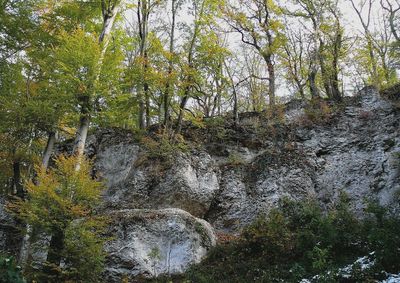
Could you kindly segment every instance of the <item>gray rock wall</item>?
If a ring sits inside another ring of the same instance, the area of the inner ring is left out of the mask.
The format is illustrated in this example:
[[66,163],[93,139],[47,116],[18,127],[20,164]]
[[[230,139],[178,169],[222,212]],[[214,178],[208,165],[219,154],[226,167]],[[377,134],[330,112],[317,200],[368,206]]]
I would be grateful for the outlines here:
[[[105,199],[108,207],[131,209],[146,209],[179,208],[210,222],[215,229],[226,232],[238,232],[243,227],[253,221],[258,215],[267,213],[283,197],[294,199],[315,198],[319,199],[322,205],[328,207],[334,204],[341,192],[347,192],[355,212],[361,212],[367,199],[375,199],[384,205],[397,209],[398,205],[400,186],[399,175],[400,153],[399,112],[389,101],[383,100],[373,88],[366,88],[357,98],[353,98],[329,123],[316,124],[311,127],[299,126],[292,127],[294,139],[287,143],[288,147],[265,141],[266,146],[250,149],[240,145],[235,146],[221,144],[212,146],[225,154],[220,154],[214,150],[197,150],[177,156],[172,167],[163,172],[156,181],[152,175],[152,165],[134,164],[144,152],[137,144],[131,142],[114,144],[97,152],[96,163],[98,170],[109,181]],[[285,116],[287,123],[295,125],[304,114],[304,103],[291,103]],[[239,164],[231,165],[229,157],[233,155],[240,159]],[[101,144],[96,147],[102,148]]]

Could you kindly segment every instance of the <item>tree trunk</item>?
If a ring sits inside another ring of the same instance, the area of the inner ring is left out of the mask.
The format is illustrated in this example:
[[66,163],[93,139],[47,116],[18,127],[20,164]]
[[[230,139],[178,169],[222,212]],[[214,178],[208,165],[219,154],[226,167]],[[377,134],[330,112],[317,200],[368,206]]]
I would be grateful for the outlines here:
[[13,191],[16,195],[22,199],[25,197],[25,193],[23,187],[21,179],[21,173],[20,166],[21,164],[19,160],[14,160],[13,165]]
[[64,248],[64,240],[65,236],[64,233],[64,229],[57,228],[53,233],[51,238],[47,256],[47,263],[48,261],[49,265],[47,268],[46,273],[52,275],[56,277],[60,275],[60,272],[58,268],[60,266],[62,258],[62,252]]
[[320,42],[319,37],[319,21],[317,15],[313,13],[310,13],[311,18],[313,26],[313,34],[314,52],[312,57],[311,62],[309,77],[310,92],[311,92],[312,99],[317,99],[320,97],[320,93],[318,87],[316,83],[316,79],[318,71],[318,66],[321,55],[320,51],[319,42]]
[[332,63],[332,72],[331,81],[332,99],[338,102],[340,102],[342,97],[341,98],[341,93],[339,87],[339,83],[338,64],[339,50],[336,50],[337,47],[335,47],[335,50]]
[[238,97],[235,84],[231,73],[225,61],[224,60],[224,65],[230,81],[232,86],[233,98],[233,117],[235,126],[239,125],[238,124],[239,119],[238,114]]
[[312,67],[308,77],[309,82],[309,86],[311,94],[312,99],[316,99],[319,98],[319,91],[317,86],[316,83],[317,69]]
[[179,109],[179,113],[177,123],[176,130],[176,134],[178,134],[180,133],[182,128],[183,116],[184,110],[186,106],[186,104],[189,98],[188,94],[189,92],[189,87],[186,87],[184,96],[183,97],[181,101]]
[[271,59],[271,56],[267,56],[266,63],[267,61],[267,66],[269,78],[269,102],[271,106],[275,106],[275,93],[276,83],[275,72],[273,63]]
[[[30,251],[31,237],[33,233],[33,228],[30,224],[26,224],[26,232],[23,238],[18,259],[18,263],[21,267],[24,271],[26,266],[29,256],[30,258]],[[49,133],[47,144],[43,154],[42,162],[42,166],[45,170],[46,169],[48,168],[50,159],[52,154],[54,150],[55,143],[57,138],[56,132],[53,131]],[[37,182],[34,177],[32,181]]]
[[[400,37],[397,31],[397,27],[396,29],[394,21],[395,16],[395,12],[391,12],[389,18],[389,22],[391,31],[397,42],[398,43],[400,43]],[[400,8],[399,7],[396,11],[396,12],[400,10]]]
[[140,129],[144,129],[149,122],[149,103],[146,91],[146,80],[145,76],[147,55],[146,54],[146,45],[148,29],[148,13],[147,0],[138,0],[137,11],[137,16],[139,31],[138,29],[140,42],[139,49],[139,53],[141,61],[141,81],[138,89],[139,111],[139,119],[138,123]]
[[305,99],[304,86],[298,79],[295,79],[295,82],[297,86],[299,94],[302,100],[304,100]]
[[371,71],[371,75],[372,83],[375,87],[379,89],[380,86],[379,81],[377,69],[377,65],[375,57],[372,39],[369,37],[372,36],[368,34],[367,37],[367,46],[369,55],[371,62],[371,67],[372,67]]
[[53,131],[49,133],[47,144],[43,154],[42,165],[45,169],[47,169],[49,164],[50,159],[53,152],[56,140],[56,133]]
[[[192,38],[190,42],[188,53],[188,65],[189,69],[192,69],[193,67],[192,63],[195,44],[198,34],[200,26],[199,25],[198,19],[201,19],[203,15],[204,9],[205,1],[203,1],[202,4],[199,14],[195,16],[195,25],[193,34]],[[185,89],[180,105],[178,119],[176,129],[174,136],[180,133],[181,132],[183,117],[183,113],[186,106],[186,104],[189,99],[189,95],[191,88],[190,84]],[[188,74],[186,79],[187,83],[191,84],[193,79],[191,74]]]
[[74,146],[73,153],[77,155],[78,156],[83,156],[88,132],[89,128],[90,121],[89,116],[88,114],[85,115],[83,114],[80,119],[80,123],[79,128],[76,134],[75,144]]
[[146,116],[146,127],[149,127],[151,124],[151,122],[150,107],[151,109],[150,102],[149,86],[146,82],[144,85],[145,100],[146,104],[146,112],[145,110]]
[[[166,128],[168,126],[169,116],[169,104],[171,88],[171,79],[173,68],[173,63],[172,58],[169,59],[168,74],[167,83],[165,89],[163,101],[164,111],[164,119],[163,123]],[[169,48],[170,56],[173,56],[174,52],[175,33],[176,19],[176,0],[172,0],[171,5],[172,17],[172,21],[170,35],[170,43]]]
[[334,46],[332,62],[332,73],[330,82],[331,84],[332,97],[334,101],[340,102],[342,98],[341,93],[339,87],[339,62],[340,52],[342,45],[342,33],[340,24],[339,19],[339,17],[335,15],[336,19],[336,34],[334,42]]
[[[106,10],[102,9],[103,17],[103,26],[102,31],[99,37],[99,44],[102,44],[100,57],[98,61],[95,80],[94,85],[96,85],[100,77],[101,68],[104,58],[109,42],[109,36],[111,32],[117,15],[119,11],[119,5],[116,3],[110,10]],[[82,108],[79,127],[75,141],[74,149],[73,153],[77,155],[80,159],[84,152],[86,141],[88,131],[90,122],[90,98],[85,96]],[[77,170],[79,170],[79,164],[77,164]]]
[[[275,96],[276,86],[275,67],[272,59],[272,54],[268,52],[269,53],[262,51],[259,46],[257,49],[258,49],[265,61],[267,65],[267,69],[269,78],[268,77],[269,83],[269,103],[272,107],[275,106]],[[272,34],[269,32],[266,33],[268,39],[269,47],[271,47],[273,43]]]
[[323,43],[322,39],[319,39],[319,61],[320,65],[321,73],[322,80],[325,91],[328,98],[332,98],[332,91],[330,81],[331,76],[327,70],[325,63],[326,65],[325,59],[323,54],[325,46],[324,41]]

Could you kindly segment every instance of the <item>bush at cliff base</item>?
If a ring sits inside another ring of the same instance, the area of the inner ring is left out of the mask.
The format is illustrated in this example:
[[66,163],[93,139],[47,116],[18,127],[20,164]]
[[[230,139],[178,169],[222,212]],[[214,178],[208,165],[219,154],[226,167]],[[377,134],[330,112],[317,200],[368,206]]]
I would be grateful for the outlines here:
[[14,258],[1,255],[0,256],[0,283],[24,283],[26,282],[23,278],[20,271],[20,267],[16,265]]

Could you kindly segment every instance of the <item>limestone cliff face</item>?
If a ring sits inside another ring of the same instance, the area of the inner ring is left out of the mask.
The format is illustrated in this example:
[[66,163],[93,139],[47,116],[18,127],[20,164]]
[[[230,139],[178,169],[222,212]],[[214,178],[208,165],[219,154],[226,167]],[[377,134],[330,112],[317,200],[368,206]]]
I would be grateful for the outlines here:
[[[391,102],[380,97],[375,89],[367,88],[357,98],[352,98],[326,123],[307,125],[299,122],[305,114],[304,103],[292,103],[287,105],[284,115],[286,122],[278,127],[271,129],[255,116],[242,117],[242,130],[230,129],[230,142],[213,139],[213,133],[201,146],[184,153],[176,153],[172,163],[165,167],[150,160],[143,162],[146,150],[137,143],[132,133],[115,130],[103,130],[90,137],[87,154],[94,159],[96,173],[105,180],[107,188],[104,194],[103,213],[110,215],[113,220],[108,232],[112,239],[105,247],[109,255],[105,275],[109,282],[119,282],[123,277],[132,278],[139,275],[148,276],[183,272],[191,264],[199,262],[216,240],[216,232],[237,233],[259,215],[267,213],[284,197],[298,200],[312,198],[319,200],[322,206],[328,207],[334,204],[341,192],[346,192],[355,211],[361,212],[367,199],[374,199],[394,210],[399,209],[400,179],[400,112]],[[258,123],[264,135],[243,131],[247,125]],[[0,218],[7,219],[0,206]],[[205,137],[207,133],[198,134]]]
[[[130,209],[148,209],[179,208],[208,221],[217,230],[228,232],[238,232],[241,228],[255,219],[259,214],[268,212],[283,197],[288,197],[293,199],[316,198],[325,206],[330,206],[335,202],[342,191],[347,193],[355,210],[360,213],[367,199],[377,199],[381,204],[395,208],[398,204],[400,187],[400,115],[390,102],[380,97],[374,89],[369,88],[364,90],[357,98],[353,98],[330,122],[305,127],[296,125],[289,128],[291,140],[284,143],[271,143],[267,141],[257,146],[246,147],[242,145],[220,144],[209,146],[186,153],[179,153],[173,165],[155,178],[153,164],[136,162],[145,151],[128,136],[116,137],[115,133],[106,131],[99,135],[106,144],[92,139],[92,145],[96,152],[96,166],[98,173],[108,181],[108,189],[105,194],[105,203],[107,208]],[[296,123],[304,113],[304,106],[300,104],[286,110],[286,119],[288,124]],[[232,156],[236,157],[237,164],[232,164]],[[110,144],[111,136],[116,140]]]

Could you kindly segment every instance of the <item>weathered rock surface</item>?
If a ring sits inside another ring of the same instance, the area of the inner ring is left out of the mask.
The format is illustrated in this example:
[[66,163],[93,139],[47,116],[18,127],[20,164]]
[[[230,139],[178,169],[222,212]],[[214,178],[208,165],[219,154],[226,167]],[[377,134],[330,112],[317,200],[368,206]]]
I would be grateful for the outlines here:
[[315,189],[320,200],[326,203],[333,202],[341,191],[347,192],[357,212],[365,206],[365,199],[375,199],[385,206],[397,207],[399,199],[396,195],[400,190],[400,133],[399,129],[400,123],[399,111],[392,107],[391,103],[381,98],[374,89],[366,89],[360,95],[358,104],[346,107],[344,111],[334,122],[332,126],[317,127],[307,133],[298,130],[297,134],[305,150],[318,164],[315,174]]
[[190,154],[177,153],[178,155],[172,167],[167,169],[157,167],[157,162],[140,164],[140,158],[144,155],[138,145],[130,143],[118,143],[120,144],[111,145],[96,154],[96,168],[107,181],[108,189],[105,194],[105,205],[112,208],[124,209],[144,209],[179,208],[185,210],[198,217],[203,217],[208,210],[215,194],[219,187],[214,162],[209,154],[205,152],[194,152]]
[[[295,127],[295,139],[285,148],[275,148],[264,150],[249,164],[234,169],[221,167],[220,190],[206,219],[218,230],[235,231],[254,220],[260,213],[267,213],[283,197],[294,199],[314,197],[320,200],[322,205],[331,206],[337,201],[341,192],[347,193],[356,212],[361,213],[366,204],[365,200],[376,200],[383,205],[398,210],[400,186],[400,112],[394,108],[389,101],[383,100],[374,89],[366,89],[356,100],[345,108],[331,123],[324,125],[314,125],[311,129],[306,127]],[[299,109],[296,113],[302,113]]]
[[183,210],[175,209],[164,209],[160,210],[121,210],[110,213],[112,224],[108,233],[112,239],[106,246],[106,250],[109,255],[105,274],[106,278],[105,282],[121,282],[121,278],[132,279],[139,275],[147,277],[154,277],[163,274],[174,274],[184,272],[191,264],[198,263],[205,256],[207,252],[216,242],[216,238],[212,228],[206,221],[196,218]]
[[258,215],[267,213],[272,208],[277,206],[279,200],[284,197],[297,200],[315,197],[314,180],[315,164],[306,159],[302,152],[294,149],[289,151],[272,152],[267,150],[263,152],[250,163],[235,167],[227,166],[221,168],[221,188],[207,216],[207,220],[215,227],[226,232],[236,232],[253,221]]
[[[296,124],[305,115],[304,104],[299,102],[289,103],[285,118],[288,127],[284,128],[286,140],[274,142],[272,138],[265,140],[255,137],[250,149],[241,144],[236,145],[219,143],[206,144],[203,150],[197,150],[177,156],[172,167],[165,170],[151,167],[156,164],[140,164],[139,160],[144,151],[134,142],[126,140],[111,143],[106,137],[96,144],[96,166],[101,175],[108,179],[108,189],[105,196],[107,206],[112,208],[143,209],[178,208],[185,210],[198,217],[204,218],[218,230],[229,232],[237,232],[256,218],[260,213],[265,214],[283,197],[295,199],[316,198],[320,200],[322,205],[329,206],[333,205],[342,191],[348,194],[356,211],[361,212],[367,199],[376,199],[382,204],[396,208],[398,204],[398,193],[400,189],[400,135],[399,130],[400,118],[399,111],[388,101],[380,97],[376,90],[367,87],[357,98],[351,98],[343,110],[334,116],[329,122],[305,126],[289,126]],[[256,123],[257,115],[246,119]],[[232,155],[239,163],[232,165]],[[160,173],[155,179],[154,172]],[[255,143],[263,146],[254,147]]]
[[14,253],[18,250],[19,246],[19,242],[20,242],[22,238],[20,235],[18,228],[17,223],[13,218],[6,210],[6,199],[0,196],[0,251]]

